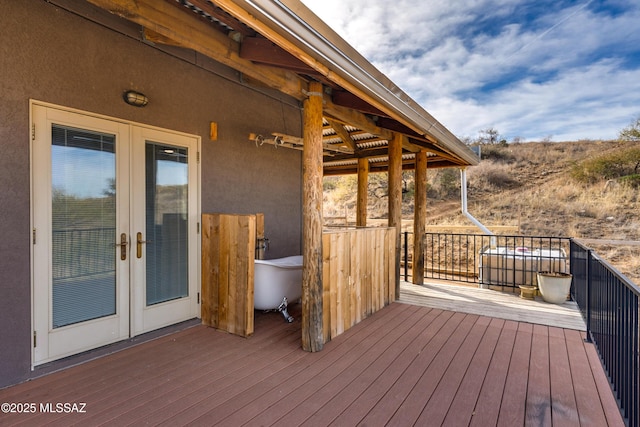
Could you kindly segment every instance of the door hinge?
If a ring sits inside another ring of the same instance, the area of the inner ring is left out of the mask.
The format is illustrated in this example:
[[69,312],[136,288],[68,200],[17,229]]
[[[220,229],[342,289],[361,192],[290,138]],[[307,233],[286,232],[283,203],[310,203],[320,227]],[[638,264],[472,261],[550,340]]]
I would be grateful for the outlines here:
[[35,141],[35,123],[33,123],[32,126],[32,136],[31,134],[32,138],[32,141]]
[[200,292],[198,292],[197,295],[197,304],[200,304]]
[[196,157],[197,163],[200,163],[200,152],[196,152]]
[[37,333],[35,330],[33,333],[33,347],[35,348],[37,345]]
[[36,243],[36,230],[35,227],[32,231],[32,237],[33,245],[37,244]]
[[201,223],[197,222],[197,234],[200,234],[200,224]]

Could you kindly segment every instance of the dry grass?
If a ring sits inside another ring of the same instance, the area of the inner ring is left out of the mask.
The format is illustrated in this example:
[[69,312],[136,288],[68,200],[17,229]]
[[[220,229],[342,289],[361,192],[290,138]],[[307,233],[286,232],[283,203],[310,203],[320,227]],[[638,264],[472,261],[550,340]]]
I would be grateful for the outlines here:
[[[587,184],[577,182],[570,173],[574,165],[607,153],[628,149],[633,143],[581,141],[557,143],[528,143],[483,147],[483,160],[479,165],[468,169],[468,211],[486,226],[505,225],[517,226],[522,235],[568,237],[617,240],[640,241],[640,191],[617,181],[603,181]],[[471,223],[460,211],[459,173],[455,170],[429,170],[428,209],[428,225],[466,225]],[[356,178],[351,177],[333,178],[337,184],[333,190],[325,192],[325,215],[345,215],[345,208],[351,218],[355,218]],[[640,246],[618,247],[593,248],[626,275],[640,284]],[[386,218],[387,200],[385,191],[374,191],[370,188],[368,212],[370,218]],[[406,220],[413,217],[413,193],[409,191],[403,196],[403,213]],[[412,174],[404,173],[408,190],[413,189]]]
[[590,244],[589,246],[604,260],[605,260],[620,272],[626,276],[637,284],[640,284],[640,246],[631,246],[617,245],[615,246],[603,244]]

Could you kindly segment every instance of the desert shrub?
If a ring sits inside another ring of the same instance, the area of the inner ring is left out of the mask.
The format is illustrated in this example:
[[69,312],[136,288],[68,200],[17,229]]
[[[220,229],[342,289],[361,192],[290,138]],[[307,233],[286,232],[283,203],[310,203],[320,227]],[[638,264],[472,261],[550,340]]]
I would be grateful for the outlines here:
[[448,197],[460,194],[459,193],[460,181],[458,171],[457,169],[452,169],[448,168],[441,171],[439,171],[438,183],[438,187],[441,197]]
[[[349,199],[350,199],[357,189],[357,177],[352,175],[343,176],[337,177],[334,184],[328,184],[331,185],[335,185],[332,191],[334,200],[341,203],[345,203]],[[323,188],[324,186],[324,180],[323,182]],[[325,182],[327,179],[325,177]]]
[[510,174],[503,170],[495,169],[487,172],[483,179],[492,187],[496,189],[512,188],[519,183],[510,175]]
[[[415,197],[415,181],[410,178],[406,178],[405,173],[407,172],[403,172],[403,179],[402,198],[403,202],[411,200]],[[429,190],[429,184],[427,184],[427,194]]]
[[572,166],[571,173],[572,177],[580,182],[589,183],[593,183],[602,180],[616,179],[630,175],[637,174],[640,167],[640,148],[634,147],[629,148],[595,157],[586,160],[582,162],[576,163]]
[[568,145],[569,151],[568,150],[569,154],[571,157],[576,157],[585,152],[587,150],[586,149],[585,145],[591,143],[587,141],[588,142],[582,143],[584,144],[569,143],[569,147]]
[[577,181],[582,183],[591,182],[592,179],[595,180],[595,177],[591,177],[587,174],[587,170],[582,163],[573,161],[571,164],[570,174],[573,179]]
[[633,174],[631,175],[627,175],[620,178],[620,181],[623,185],[628,186],[632,188],[640,188],[640,174]]
[[515,160],[509,149],[507,145],[483,145],[481,150],[483,160],[491,160],[505,162],[511,162]]
[[323,180],[323,191],[331,191],[336,189],[337,188],[337,184],[338,178],[336,177],[324,177]]
[[484,191],[493,191],[516,187],[520,184],[513,176],[512,172],[513,166],[506,165],[499,163],[489,161],[487,162],[481,162],[479,165],[469,169],[469,185],[477,190]]

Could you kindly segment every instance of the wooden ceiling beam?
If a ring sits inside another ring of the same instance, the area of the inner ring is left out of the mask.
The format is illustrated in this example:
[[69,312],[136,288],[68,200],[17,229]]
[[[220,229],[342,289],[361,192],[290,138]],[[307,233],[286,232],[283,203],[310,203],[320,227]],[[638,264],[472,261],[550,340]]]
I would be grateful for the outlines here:
[[347,147],[348,147],[355,151],[358,149],[355,142],[351,137],[349,133],[345,128],[343,124],[330,119],[325,118],[336,133]]
[[417,133],[393,119],[386,117],[378,117],[375,121],[363,113],[348,107],[338,105],[328,100],[328,96],[325,96],[325,116],[329,115],[338,121],[359,128],[366,132],[380,137],[385,140],[390,140],[393,136],[393,132],[401,133],[408,136],[403,143],[403,148],[410,152],[417,152],[424,150],[449,158],[454,162],[456,157],[438,147],[430,137],[421,135]]
[[410,137],[419,138],[424,139],[424,136],[416,132],[412,129],[397,121],[397,120],[386,117],[379,117],[376,121],[377,125],[388,130],[406,135]]
[[456,157],[447,152],[443,150],[439,147],[431,143],[426,143],[422,140],[418,140],[414,138],[409,137],[407,144],[414,148],[408,151],[416,152],[422,150],[433,153],[440,157],[456,162]]
[[138,0],[134,1],[120,0],[87,0],[94,5],[151,30],[155,33],[174,41],[180,46],[198,51],[216,61],[235,69],[252,79],[260,82],[268,87],[278,90],[299,100],[306,98],[304,94],[308,89],[307,81],[290,71],[257,65],[246,59],[241,58],[239,54],[240,48],[238,43],[215,29],[209,24],[198,19],[194,19],[193,13],[187,9],[181,10],[168,2],[160,2],[152,0]]
[[393,137],[392,132],[377,126],[375,122],[364,114],[352,109],[334,104],[330,99],[329,95],[325,95],[324,110],[325,118],[331,118],[338,122],[355,127],[388,140]]
[[[333,176],[355,174],[357,173],[357,163],[352,164],[342,165],[328,165],[324,166],[323,171],[324,176]],[[461,166],[457,163],[454,163],[446,159],[429,156],[428,159],[428,169],[436,169],[456,167]],[[370,173],[388,172],[388,161],[369,162],[369,169]],[[402,160],[402,170],[415,170],[415,159]]]
[[[325,166],[323,170],[324,176],[337,176],[342,175],[357,174],[357,164],[351,165],[350,163],[349,165],[333,166]],[[369,172],[372,173],[388,172],[388,162],[377,162],[369,163]],[[402,170],[413,170],[415,166],[415,162],[413,159],[406,161],[403,160],[402,166]]]
[[350,108],[355,109],[364,113],[375,115],[375,116],[388,117],[388,115],[377,108],[373,107],[369,103],[364,101],[350,92],[342,90],[337,90],[332,93],[332,101],[337,105]]
[[161,34],[157,33],[157,32],[145,27],[143,27],[142,33],[144,40],[148,41],[154,44],[159,44],[163,45],[180,47],[184,47],[182,44]]
[[277,45],[269,40],[261,37],[248,37],[243,39],[240,49],[240,57],[253,62],[286,69],[296,72],[309,75],[320,75],[320,73],[306,64]]
[[[366,149],[360,150],[355,153],[355,158],[374,158],[385,157],[388,155],[388,151],[387,147],[377,147],[379,148]],[[327,158],[325,160],[330,162],[334,161],[349,160],[354,159],[354,155],[348,156],[340,154],[335,155]]]

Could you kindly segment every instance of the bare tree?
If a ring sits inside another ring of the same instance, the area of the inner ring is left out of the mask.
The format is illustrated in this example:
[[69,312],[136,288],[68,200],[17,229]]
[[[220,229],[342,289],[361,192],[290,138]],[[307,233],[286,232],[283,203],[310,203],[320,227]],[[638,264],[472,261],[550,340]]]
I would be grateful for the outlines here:
[[464,137],[458,137],[459,140],[466,145],[471,145],[475,143],[475,142],[471,137],[467,136],[462,136]]
[[480,135],[477,141],[482,144],[495,144],[499,142],[499,133],[497,129],[492,127],[485,129],[479,131]]
[[628,126],[622,129],[619,134],[619,139],[625,141],[640,141],[640,116]]

